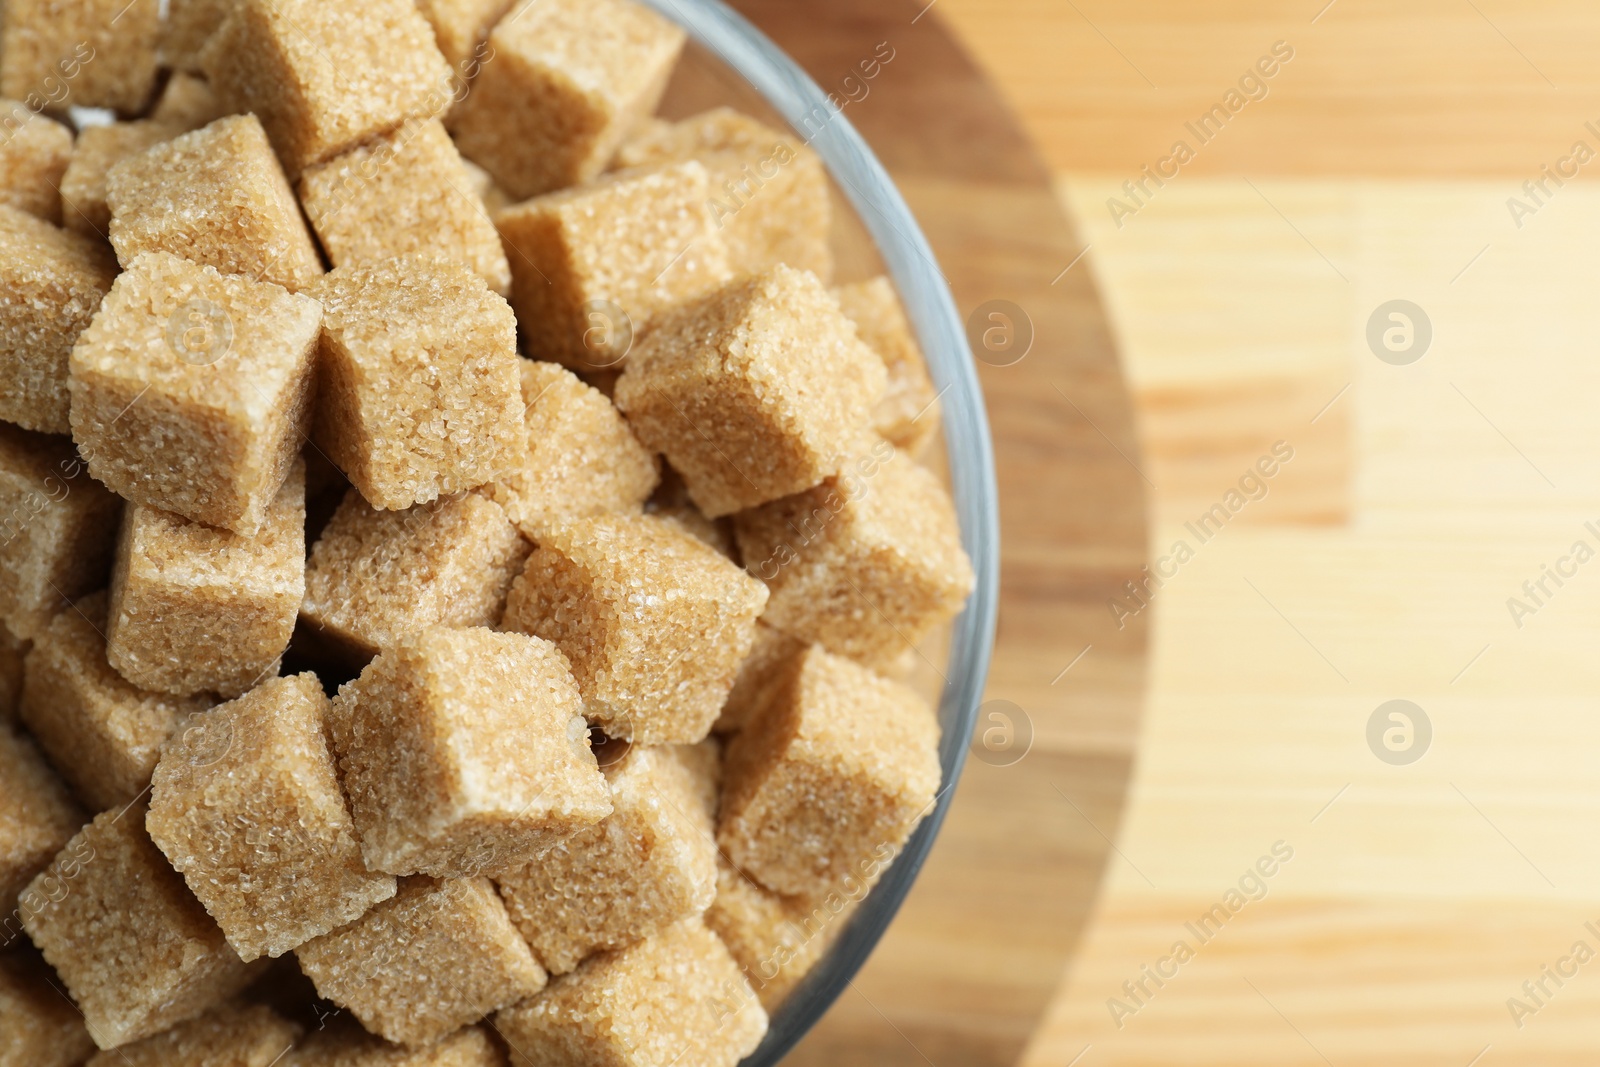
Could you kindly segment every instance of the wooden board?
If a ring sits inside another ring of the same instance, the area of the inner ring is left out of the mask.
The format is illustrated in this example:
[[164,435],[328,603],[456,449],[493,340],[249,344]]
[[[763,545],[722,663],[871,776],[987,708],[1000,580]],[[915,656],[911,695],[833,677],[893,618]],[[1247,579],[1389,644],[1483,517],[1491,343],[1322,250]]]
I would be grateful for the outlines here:
[[[1600,114],[1599,20],[1587,0],[1224,0],[1200,4],[1179,0],[937,0],[935,10],[979,56],[1029,123],[1050,165],[1060,173],[1109,171],[1120,183],[1167,156],[1175,140],[1188,140],[1197,155],[1182,173],[1315,176],[1380,174],[1442,178],[1482,176],[1537,178],[1541,164],[1553,164]],[[1204,144],[1184,127],[1209,111],[1280,40],[1296,53],[1265,85],[1266,97],[1242,105],[1220,134]]]
[[1098,293],[1078,257],[1082,245],[1055,198],[1048,173],[994,91],[934,17],[917,18],[924,5],[910,2],[739,0],[738,6],[826,86],[838,86],[886,41],[895,55],[845,113],[875,146],[924,226],[965,315],[989,299],[1004,298],[1023,308],[1037,339],[1020,363],[980,368],[995,431],[1002,500],[1003,580],[1000,633],[988,695],[1023,708],[1036,736],[1026,756],[1009,768],[971,760],[943,834],[901,916],[853,987],[789,1060],[796,1064],[1010,1065],[1020,1055],[1047,1005],[1088,914],[1118,823],[1132,760],[1144,673],[1145,628],[1109,626],[1105,601],[1123,575],[1137,571],[1144,558],[1146,513],[1130,408]]

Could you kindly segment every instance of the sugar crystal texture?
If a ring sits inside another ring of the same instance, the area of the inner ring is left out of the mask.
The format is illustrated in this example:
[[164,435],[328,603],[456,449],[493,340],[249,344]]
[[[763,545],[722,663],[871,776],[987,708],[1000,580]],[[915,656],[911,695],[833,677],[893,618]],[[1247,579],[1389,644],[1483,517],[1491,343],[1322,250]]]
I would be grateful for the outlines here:
[[511,254],[513,306],[532,355],[562,362],[578,370],[605,369],[623,364],[635,337],[642,337],[663,314],[714,291],[730,277],[724,245],[712,228],[706,208],[707,184],[705,168],[693,161],[615,173],[590,184],[551,193],[501,211],[494,220]]
[[434,1044],[415,1049],[394,1045],[366,1032],[362,1027],[346,1018],[331,1020],[281,1061],[280,1067],[505,1067],[505,1056],[482,1027],[470,1027],[459,1030]]
[[0,423],[0,621],[20,639],[31,639],[43,631],[68,600],[101,587],[109,574],[121,502],[91,478],[68,438],[34,434]]
[[686,38],[685,31],[633,0],[541,0],[500,23],[488,39],[494,58],[484,63],[466,98],[452,117],[452,131],[464,155],[486,168],[506,190],[519,200],[590,180],[599,174],[634,125],[655,110]]
[[592,827],[611,812],[611,800],[591,749],[581,701],[565,658],[551,643],[521,634],[438,627],[390,646],[338,692],[331,717],[332,736],[368,868],[396,874],[425,873],[445,878],[495,873],[521,865],[562,839]]
[[18,894],[41,872],[88,819],[53,772],[32,742],[6,725],[0,725],[0,928],[0,949],[11,947],[18,935],[16,908]]
[[34,110],[72,106],[107,108],[130,114],[142,111],[151,95],[157,72],[157,49],[162,4],[124,0],[8,0],[0,28],[0,96],[21,100]]
[[551,974],[565,974],[594,952],[624,947],[652,935],[673,922],[702,914],[714,899],[716,854],[712,820],[689,768],[670,749],[633,746],[621,759],[604,768],[614,810],[600,825],[559,843],[532,862],[497,879],[512,919]]
[[233,5],[232,0],[167,0],[159,50],[162,63],[176,71],[173,77],[190,76],[201,69],[200,58],[204,47],[214,33],[219,29]]
[[907,686],[878,677],[860,665],[813,646],[790,660],[784,680],[769,691],[765,704],[728,748],[717,840],[728,858],[767,887],[782,894],[824,897],[831,892],[857,892],[875,882],[932,806],[941,780],[937,722],[930,708]]
[[312,414],[316,346],[322,314],[318,303],[271,284],[223,274],[161,251],[137,257],[117,279],[91,325],[80,337],[71,358],[72,429],[93,476],[126,499],[249,536],[259,531],[304,442]]
[[762,620],[758,620],[754,639],[749,653],[739,666],[733,686],[714,726],[714,732],[722,734],[737,733],[760,706],[767,688],[781,672],[779,668],[804,647],[805,643]]
[[15,723],[22,684],[24,659],[31,643],[17,636],[4,623],[0,621],[0,723]]
[[883,669],[960,609],[975,584],[972,569],[960,541],[960,532],[949,496],[935,476],[880,440],[857,453],[838,476],[817,488],[736,516],[735,525],[747,569],[766,583],[772,594],[764,620],[794,636]]
[[59,980],[33,951],[24,950],[0,955],[0,1026],[0,1062],[11,1067],[78,1067],[93,1053],[95,1046],[79,1012],[58,990]]
[[458,258],[502,297],[510,293],[511,273],[501,241],[458,151],[438,119],[415,120],[303,172],[299,182],[301,202],[334,266],[373,262],[411,253]]
[[490,55],[483,46],[494,26],[512,7],[512,0],[417,0],[417,7],[432,27],[439,50],[460,77],[470,78],[475,72],[474,60],[486,61]]
[[754,624],[766,603],[766,589],[729,560],[670,521],[648,516],[608,515],[579,520],[551,529],[542,539],[508,597],[503,626],[554,641],[570,660],[590,718],[611,736],[646,744],[694,743],[707,736],[754,636]]
[[881,360],[857,338],[855,329],[814,275],[782,266],[736,282],[667,318],[637,346],[616,386],[615,400],[644,445],[662,453],[683,477],[692,500],[713,519],[811,488],[839,470],[841,457],[870,423],[872,409],[885,388],[886,373]]
[[69,428],[68,362],[74,343],[91,321],[116,274],[115,262],[102,245],[10,206],[0,206],[0,338],[0,418],[29,429],[50,433],[66,433]]
[[20,716],[60,773],[90,810],[100,810],[128,803],[141,794],[149,782],[164,743],[184,718],[215,703],[205,695],[183,698],[143,692],[130,684],[107,663],[104,633],[108,599],[103,592],[83,598],[63,610],[37,638],[26,659]]
[[515,320],[507,303],[461,263],[448,259],[408,256],[336,269],[310,290],[324,310],[315,439],[374,507],[397,511],[487,483],[510,468],[524,436]]
[[501,616],[507,592],[525,563],[531,548],[496,503],[475,492],[449,497],[402,512],[376,511],[352,488],[313,547],[306,571],[306,596],[301,608],[301,621],[345,650],[357,665],[411,635],[437,625],[465,627],[494,625]]
[[882,358],[888,372],[888,386],[875,411],[873,422],[877,434],[916,457],[940,429],[939,397],[929,377],[926,364],[896,293],[886,277],[880,277],[835,289],[834,294],[845,314],[856,324],[860,338]]
[[144,806],[138,804],[105,812],[81,830],[22,895],[24,929],[54,968],[84,1016],[92,1038],[101,1049],[111,1049],[162,1032],[228,1000],[251,980],[255,970],[238,959],[221,933],[144,832]]
[[675,924],[654,937],[624,949],[594,956],[572,973],[557,979],[538,997],[500,1013],[494,1023],[511,1048],[513,1067],[665,1067],[678,1063],[707,1067],[732,1067],[756,1048],[767,1029],[767,1016],[734,959],[699,919]]
[[61,179],[59,195],[63,226],[89,237],[106,239],[109,231],[111,214],[107,201],[107,176],[116,164],[186,132],[193,127],[162,120],[141,120],[88,127],[80,132],[70,163]]
[[167,141],[113,165],[106,178],[106,199],[110,214],[109,237],[124,268],[143,252],[168,251],[228,274],[239,274],[297,291],[323,275],[322,264],[293,192],[256,115],[233,115]]
[[233,1003],[216,1008],[165,1032],[119,1048],[97,1053],[86,1067],[272,1067],[301,1035],[302,1027],[283,1018],[266,1005]]
[[201,54],[201,65],[226,106],[235,111],[259,114],[276,151],[291,175],[396,127],[409,118],[430,118],[446,110],[454,96],[450,70],[435,44],[430,27],[411,0],[366,0],[359,4],[327,3],[320,0],[239,0]]
[[736,274],[757,274],[779,264],[810,271],[825,281],[833,275],[833,259],[830,246],[831,208],[827,176],[819,155],[800,141],[730,108],[720,107],[686,119],[642,130],[620,148],[615,165],[632,167],[695,159],[708,170],[709,208],[713,225],[727,246],[729,263]]
[[21,101],[0,98],[0,204],[23,211],[49,222],[60,223],[62,216],[62,197],[59,189],[74,152],[73,135],[67,127],[36,112]]
[[110,664],[129,681],[143,689],[179,695],[209,691],[227,698],[240,696],[265,677],[274,674],[290,638],[304,593],[305,523],[305,466],[298,462],[266,514],[263,528],[250,538],[151,508],[130,504],[125,513],[112,573],[107,653]]
[[621,415],[603,394],[582,382],[575,374],[553,363],[524,360],[521,365],[521,393],[524,404],[525,439],[514,468],[494,484],[493,495],[525,535],[536,542],[548,527],[567,520],[611,512],[637,513],[658,482],[657,459],[639,444]]
[[774,1010],[815,965],[842,932],[863,894],[832,893],[820,900],[779,896],[724,862],[719,864],[717,897],[705,917],[706,924],[722,939],[769,1013]]
[[149,117],[154,120],[182,125],[186,129],[197,129],[225,116],[227,112],[207,81],[202,77],[178,71],[171,76]]
[[248,694],[191,719],[166,750],[154,774],[147,827],[152,838],[223,931],[234,950],[247,962],[263,955],[277,956],[353,920],[395,893],[395,879],[367,871],[326,736],[329,702],[314,674],[272,679]]
[[402,881],[398,895],[369,911],[361,920],[302,946],[296,953],[302,968],[313,981],[320,995],[351,1011],[367,1029],[401,1045],[426,1045],[542,990],[548,977],[513,926],[491,882],[481,878],[439,881],[419,876]]

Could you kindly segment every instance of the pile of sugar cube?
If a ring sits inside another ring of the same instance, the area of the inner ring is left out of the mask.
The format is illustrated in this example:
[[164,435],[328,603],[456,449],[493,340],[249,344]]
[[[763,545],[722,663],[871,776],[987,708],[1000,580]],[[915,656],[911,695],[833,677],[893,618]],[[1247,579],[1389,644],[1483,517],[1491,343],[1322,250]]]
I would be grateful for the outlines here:
[[906,680],[917,646],[960,610],[975,583],[945,487],[919,460],[937,430],[939,402],[892,286],[883,277],[834,286],[828,176],[805,142],[724,107],[671,123],[654,116],[686,43],[682,29],[630,0],[7,0],[0,25],[0,933],[0,1065],[450,1065],[728,1067],[757,1048],[773,1010],[823,955],[934,803],[941,784],[936,715]]

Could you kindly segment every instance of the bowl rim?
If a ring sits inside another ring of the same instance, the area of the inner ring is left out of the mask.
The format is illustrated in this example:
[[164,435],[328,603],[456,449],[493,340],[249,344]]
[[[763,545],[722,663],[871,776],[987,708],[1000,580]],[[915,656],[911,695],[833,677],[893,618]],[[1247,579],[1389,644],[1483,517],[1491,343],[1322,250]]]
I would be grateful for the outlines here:
[[989,424],[971,350],[949,286],[923,233],[888,172],[844,114],[794,60],[743,17],[720,0],[642,0],[647,5],[680,26],[757,91],[821,158],[873,239],[916,332],[941,400],[952,492],[964,544],[977,576],[974,591],[954,623],[940,704],[942,784],[933,809],[847,924],[843,934],[774,1013],[765,1040],[744,1063],[759,1067],[779,1062],[825,1013],[865,963],[903,903],[943,824],[964,764],[985,686],[994,639],[998,601],[1000,545],[997,486]]

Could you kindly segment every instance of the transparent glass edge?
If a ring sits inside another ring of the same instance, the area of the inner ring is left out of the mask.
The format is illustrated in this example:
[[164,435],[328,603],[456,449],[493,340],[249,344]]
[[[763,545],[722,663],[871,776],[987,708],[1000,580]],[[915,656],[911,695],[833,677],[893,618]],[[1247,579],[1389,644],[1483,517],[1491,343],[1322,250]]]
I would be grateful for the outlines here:
[[745,1065],[775,1065],[815,1025],[868,959],[906,897],[944,821],[962,771],[987,678],[998,608],[1000,543],[997,486],[989,424],[971,352],[952,296],[923,233],[888,173],[853,126],[800,67],[750,23],[719,0],[641,0],[676,23],[744,79],[818,152],[873,238],[915,328],[941,400],[953,495],[964,544],[976,572],[975,592],[953,625],[945,691],[940,703],[942,784],[938,802],[817,968],[789,996],[774,1015],[767,1037]]

